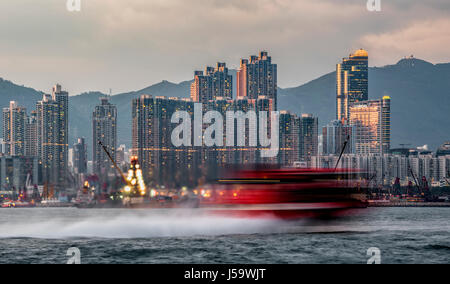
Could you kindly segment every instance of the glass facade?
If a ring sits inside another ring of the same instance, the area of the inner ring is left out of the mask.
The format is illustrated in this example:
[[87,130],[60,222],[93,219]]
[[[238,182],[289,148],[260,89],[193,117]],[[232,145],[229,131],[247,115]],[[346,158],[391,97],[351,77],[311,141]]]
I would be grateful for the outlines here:
[[336,93],[337,97],[336,114],[337,112],[336,118],[346,124],[349,122],[349,109],[354,103],[368,100],[368,55],[367,51],[361,49],[352,54],[348,58],[344,58],[340,64],[337,64],[336,73],[336,86],[337,88]]

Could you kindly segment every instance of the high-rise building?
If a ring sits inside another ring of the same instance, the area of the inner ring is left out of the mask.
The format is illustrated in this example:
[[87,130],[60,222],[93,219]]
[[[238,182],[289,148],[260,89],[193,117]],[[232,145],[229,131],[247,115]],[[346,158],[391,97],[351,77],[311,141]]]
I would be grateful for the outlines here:
[[42,168],[42,176],[43,182],[53,184],[56,182],[57,178],[56,152],[57,151],[56,146],[57,141],[56,134],[56,119],[57,105],[52,99],[51,95],[44,94],[42,100],[37,102],[36,108],[38,121],[38,131],[37,135],[38,145],[38,155]]
[[195,71],[194,76],[194,81],[191,85],[191,97],[192,101],[205,103],[218,97],[232,98],[232,76],[228,74],[228,69],[225,63],[218,62],[216,68],[210,67],[206,67],[205,72],[199,71]]
[[77,174],[86,174],[87,172],[87,147],[84,136],[83,138],[78,138],[76,143],[73,146],[73,165],[74,173]]
[[237,97],[246,97],[250,99],[256,99],[261,96],[265,96],[273,100],[273,110],[277,110],[277,65],[272,63],[271,57],[264,50],[257,56],[251,56],[250,59],[241,59],[240,67],[237,73]]
[[17,105],[16,101],[11,101],[9,108],[3,108],[3,137],[5,144],[5,154],[13,156],[25,156],[26,140],[26,130],[27,118],[26,109]]
[[61,86],[57,84],[53,88],[52,94],[52,98],[56,103],[57,108],[56,119],[57,124],[56,125],[56,136],[57,140],[56,141],[57,155],[56,162],[58,166],[58,184],[64,186],[67,184],[68,164],[68,135],[69,131],[68,124],[68,102],[69,96],[68,92],[62,90]]
[[287,111],[280,111],[279,124],[280,129],[279,136],[280,140],[279,145],[279,150],[278,161],[280,165],[285,166],[293,166],[295,162],[298,162],[300,158],[300,121],[297,116]]
[[31,114],[27,119],[26,128],[25,141],[26,139],[25,148],[25,155],[29,157],[38,157],[38,128],[37,113],[35,110],[31,112]]
[[368,55],[367,51],[361,49],[352,54],[348,58],[344,58],[340,64],[337,64],[336,71],[336,93],[337,97],[336,114],[336,118],[345,124],[349,124],[349,110],[353,103],[368,100]]
[[38,157],[12,156],[0,156],[0,183],[2,186],[2,190],[15,190],[16,192],[24,189],[28,181],[30,186],[34,186],[39,184],[39,174]]
[[137,156],[141,165],[144,178],[147,182],[154,185],[163,184],[170,186],[191,185],[197,182],[200,161],[199,157],[200,153],[200,149],[189,146],[185,146],[175,147],[172,143],[171,137],[173,129],[178,125],[171,122],[172,115],[177,111],[187,111],[192,118],[194,109],[194,103],[188,99],[170,98],[159,96],[154,97],[150,95],[142,95],[138,98],[132,100],[132,137],[133,141],[132,146],[132,155]]
[[376,154],[381,155],[388,152],[390,148],[391,117],[390,108],[391,101],[390,97],[386,96],[379,100],[373,100],[354,103],[350,108],[350,124],[354,125],[355,141],[355,152],[358,154]]
[[52,95],[44,95],[42,100],[38,102],[36,106],[37,116],[37,128],[38,154],[42,165],[43,181],[59,190],[65,189],[67,185],[68,163],[68,93],[62,90],[61,85],[55,85],[52,91]]
[[322,137],[322,148],[323,146],[322,154],[327,155],[333,154],[338,155],[343,151],[345,142],[347,142],[345,149],[343,153],[348,154],[354,153],[354,127],[351,125],[344,125],[340,120],[335,120],[330,122],[327,126],[323,127]]
[[117,110],[116,106],[110,103],[108,97],[102,97],[100,105],[97,105],[94,110],[92,118],[93,128],[93,170],[102,180],[106,180],[108,175],[114,173],[113,165],[109,158],[99,143],[100,142],[106,147],[111,156],[115,159],[117,143]]
[[344,154],[338,164],[339,155],[324,155],[316,157],[312,160],[312,168],[333,168],[337,167],[342,169],[355,170],[360,171],[359,178],[366,180],[369,184],[377,186],[381,185],[388,186],[392,186],[398,182],[403,186],[424,181],[433,182],[446,181],[449,175],[448,171],[450,163],[450,155],[437,157],[430,153],[420,153],[417,151],[398,151],[395,149],[390,153],[381,155],[369,154]]
[[[256,138],[256,142],[260,141],[259,124],[251,126],[247,116],[245,119],[235,119],[232,128],[234,126],[232,142],[233,146],[227,146],[227,140],[232,138],[227,137],[229,124],[224,122],[223,129],[223,146],[206,147],[202,152],[202,161],[207,164],[206,168],[212,172],[217,172],[221,169],[229,165],[251,165],[259,163],[269,164],[278,162],[277,158],[261,158],[261,152],[262,148],[257,144],[251,146],[250,139],[251,136]],[[255,99],[250,99],[247,97],[240,97],[235,100],[228,98],[219,98],[210,101],[205,105],[204,112],[209,111],[218,111],[225,119],[228,111],[235,113],[240,112],[246,114],[250,111],[254,112],[258,119],[260,112],[266,112],[267,118],[267,137],[270,137],[271,126],[270,111],[273,107],[273,100],[265,96],[261,96]],[[243,143],[238,143],[238,136],[244,136]]]
[[312,114],[302,114],[299,119],[300,131],[300,152],[299,150],[300,159],[305,161],[309,161],[313,156],[317,156],[318,152],[318,118],[313,116]]

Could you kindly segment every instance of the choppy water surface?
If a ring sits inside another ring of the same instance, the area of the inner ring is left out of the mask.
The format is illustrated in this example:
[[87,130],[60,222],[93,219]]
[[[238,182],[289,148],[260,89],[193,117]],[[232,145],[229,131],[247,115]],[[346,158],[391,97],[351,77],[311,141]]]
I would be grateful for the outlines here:
[[450,263],[450,208],[379,208],[359,210],[353,214],[339,220],[315,222],[311,221],[286,222],[267,219],[236,219],[221,217],[212,217],[190,211],[93,209],[58,208],[60,209],[0,209],[0,263],[66,263],[68,258],[66,254],[68,248],[77,247],[81,251],[81,263],[366,263],[367,259],[366,253],[368,248],[375,247],[381,249],[381,263]]

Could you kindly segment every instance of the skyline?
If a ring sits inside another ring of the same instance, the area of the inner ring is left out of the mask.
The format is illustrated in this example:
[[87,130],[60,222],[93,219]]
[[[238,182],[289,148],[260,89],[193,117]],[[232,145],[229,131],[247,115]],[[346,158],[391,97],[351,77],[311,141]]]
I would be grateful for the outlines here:
[[[279,86],[284,88],[301,85],[325,73],[331,72],[340,59],[348,55],[341,52],[365,48],[371,54],[369,66],[380,66],[393,63],[406,56],[413,54],[417,57],[433,63],[450,62],[450,57],[444,48],[450,44],[450,34],[443,32],[450,24],[449,18],[450,2],[438,0],[425,4],[418,1],[397,1],[393,3],[382,2],[382,11],[375,13],[366,11],[366,1],[352,0],[334,2],[329,0],[315,1],[265,0],[257,7],[250,1],[192,1],[187,5],[179,0],[165,1],[151,1],[131,0],[125,8],[119,3],[104,3],[100,0],[82,1],[82,12],[68,12],[64,4],[50,0],[45,0],[37,6],[31,0],[20,0],[4,6],[0,3],[0,35],[3,39],[3,44],[0,48],[0,76],[19,84],[29,86],[45,92],[55,81],[63,83],[72,95],[88,91],[100,91],[106,93],[111,88],[114,94],[140,89],[164,80],[178,82],[192,79],[192,71],[219,61],[227,62],[231,69],[238,69],[242,55],[255,54],[261,49],[269,51],[277,60],[279,67]],[[329,49],[330,40],[334,47]]]
[[[179,85],[183,83],[192,82],[195,80],[195,70],[193,70],[190,78],[179,81],[175,81],[165,78],[157,82],[146,84],[141,84],[141,86],[137,88],[126,89],[120,92],[116,92],[111,88],[103,90],[93,89],[83,89],[78,92],[73,92],[68,87],[69,97],[73,97],[90,93],[94,93],[98,92],[104,95],[109,96],[123,95],[132,92],[137,92],[147,88],[152,87],[165,82],[176,85]],[[50,94],[52,90],[51,87],[58,84],[63,85],[68,85],[64,82],[53,80],[48,86],[44,86],[43,89],[37,88],[36,86],[23,84],[21,82],[13,80],[9,77],[1,77],[4,75],[0,75],[0,79],[11,83],[17,86],[32,89],[43,94]],[[395,65],[403,59],[414,59],[435,65],[444,64],[450,64],[450,62],[438,62],[434,63],[411,55],[399,58],[394,62],[389,63],[385,65],[375,66],[370,65],[370,58],[369,59],[369,69],[374,68],[382,68]],[[320,74],[313,78],[305,82],[300,82],[291,86],[281,86],[278,84],[278,89],[286,90],[289,89],[293,89],[304,86],[322,77],[336,72],[335,68],[331,68],[328,72]],[[219,61],[210,64],[206,64],[203,68],[208,67],[214,67]],[[350,50],[347,56],[351,56],[353,51],[354,53],[357,49],[353,50]],[[230,68],[229,70],[237,73],[238,69]],[[233,84],[233,93],[237,87]],[[261,50],[253,53],[253,55],[258,54]],[[339,63],[339,61],[337,61],[334,66]],[[245,56],[241,59],[247,59]],[[330,93],[331,96],[336,94]],[[233,75],[231,76],[235,77],[238,75]],[[189,98],[189,91],[187,95]],[[368,56],[370,57],[370,51]]]

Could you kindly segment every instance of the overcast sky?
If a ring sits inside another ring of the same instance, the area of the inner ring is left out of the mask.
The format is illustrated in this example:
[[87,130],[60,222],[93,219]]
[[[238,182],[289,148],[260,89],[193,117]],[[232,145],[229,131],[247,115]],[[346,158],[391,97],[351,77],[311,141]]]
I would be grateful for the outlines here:
[[114,93],[140,89],[165,79],[174,82],[193,79],[193,71],[222,60],[232,68],[237,68],[240,58],[254,54],[263,49],[268,51],[278,65],[278,82],[281,87],[297,86],[333,70],[337,62],[352,51],[361,47],[369,51],[371,67],[395,63],[402,57],[413,54],[417,57],[435,63],[450,62],[450,0],[381,0],[382,12],[369,12],[366,8],[366,0],[117,0],[81,0],[81,12],[69,12],[66,8],[66,0],[0,0],[0,77],[44,91],[49,92],[53,84],[58,82],[73,95],[88,90],[107,92],[111,87]]

